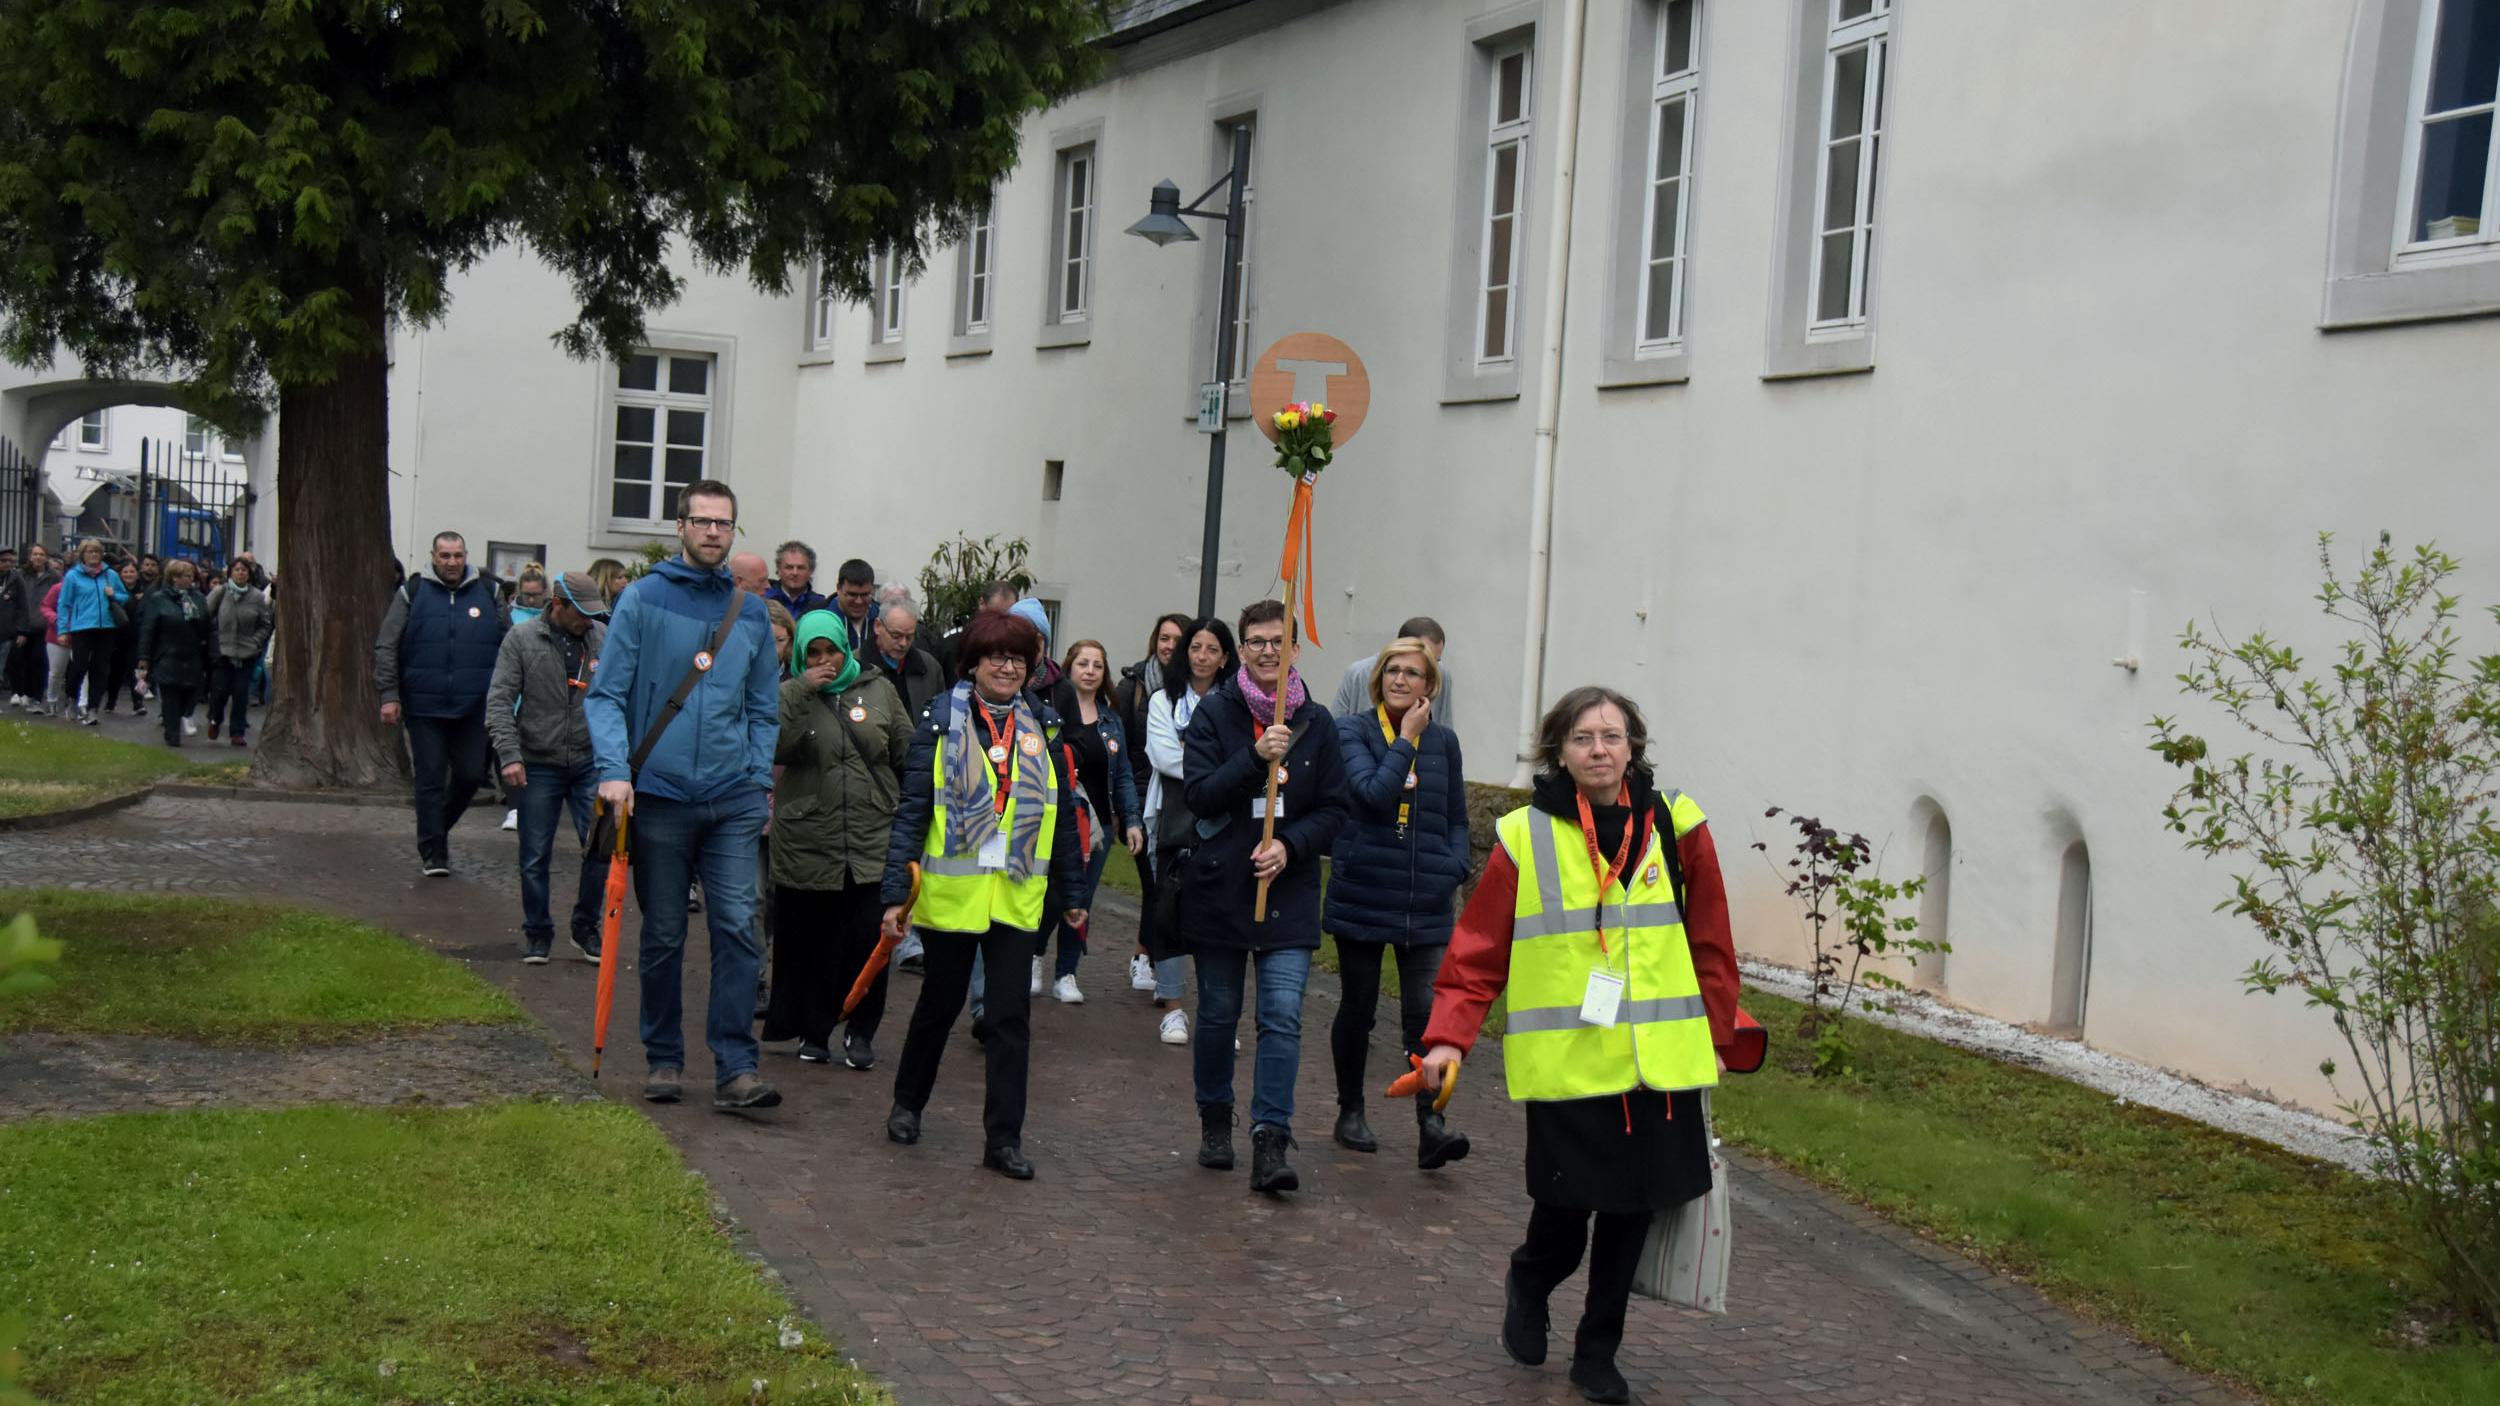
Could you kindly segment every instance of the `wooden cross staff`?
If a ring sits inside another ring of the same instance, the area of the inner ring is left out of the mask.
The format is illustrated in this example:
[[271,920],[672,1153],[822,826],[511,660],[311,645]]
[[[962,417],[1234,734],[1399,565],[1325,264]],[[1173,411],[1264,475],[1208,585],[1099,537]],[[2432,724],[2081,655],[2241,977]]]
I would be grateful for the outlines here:
[[[1304,633],[1317,636],[1309,576],[1312,491],[1321,470],[1360,427],[1368,411],[1369,381],[1361,359],[1343,342],[1324,333],[1300,332],[1283,337],[1266,349],[1251,370],[1248,387],[1254,424],[1279,448],[1278,465],[1297,477],[1280,572],[1287,631],[1276,691],[1277,723],[1291,726],[1283,711]],[[1305,451],[1281,440],[1276,413],[1297,403],[1297,381],[1315,376],[1317,393],[1299,397],[1301,404],[1323,403],[1330,407],[1330,429],[1321,448]],[[1275,839],[1283,769],[1282,758],[1269,762],[1261,847]],[[1265,922],[1271,879],[1258,880],[1253,921]]]

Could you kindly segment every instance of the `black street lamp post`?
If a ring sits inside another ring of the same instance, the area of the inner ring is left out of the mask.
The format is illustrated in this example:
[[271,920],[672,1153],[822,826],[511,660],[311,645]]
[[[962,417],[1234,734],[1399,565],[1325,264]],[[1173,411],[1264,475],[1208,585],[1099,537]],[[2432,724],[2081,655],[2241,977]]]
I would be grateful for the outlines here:
[[[1245,195],[1249,172],[1251,132],[1247,123],[1233,126],[1229,172],[1188,206],[1180,206],[1178,186],[1166,178],[1152,190],[1149,213],[1127,230],[1160,246],[1197,239],[1184,217],[1221,220],[1225,231],[1215,374],[1220,399],[1227,398],[1235,372],[1233,331],[1239,312]],[[1219,411],[1209,450],[1198,607],[1201,618],[1214,616],[1229,404]],[[1226,192],[1226,203],[1220,212],[1204,208],[1219,191]]]

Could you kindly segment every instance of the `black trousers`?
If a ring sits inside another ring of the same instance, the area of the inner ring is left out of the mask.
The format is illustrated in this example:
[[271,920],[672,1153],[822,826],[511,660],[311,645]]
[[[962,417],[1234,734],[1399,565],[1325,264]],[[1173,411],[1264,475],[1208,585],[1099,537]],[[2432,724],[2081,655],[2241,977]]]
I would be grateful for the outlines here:
[[403,720],[412,756],[414,801],[420,858],[425,861],[448,862],[448,833],[464,815],[486,777],[488,741],[482,709],[471,715],[455,718],[405,716]]
[[223,721],[229,738],[242,739],[247,735],[249,724],[248,712],[250,681],[257,660],[247,659],[238,661],[220,657],[212,660],[207,698],[208,720],[213,724]]
[[1525,1240],[1511,1255],[1511,1272],[1524,1294],[1539,1303],[1578,1268],[1585,1252],[1590,1263],[1585,1306],[1575,1341],[1575,1359],[1612,1364],[1623,1336],[1630,1289],[1653,1216],[1648,1211],[1633,1214],[1595,1213],[1592,1233],[1592,1213],[1534,1202]]
[[40,703],[44,700],[49,679],[49,663],[45,635],[40,631],[17,636],[8,663],[8,679],[11,693]]
[[[831,890],[775,886],[776,926],[772,950],[771,997],[761,1038],[767,1040],[798,1039],[829,1047],[844,1002],[876,945],[882,913],[879,884],[874,881]],[[872,1040],[881,1024],[887,997],[888,973],[880,971],[848,1023],[848,1033]]]
[[164,739],[168,746],[183,746],[182,720],[192,707],[199,693],[198,685],[184,685],[159,682],[155,687]]
[[[1400,981],[1400,1020],[1404,1049],[1418,1055],[1423,1054],[1422,1039],[1431,1015],[1434,982],[1446,951],[1445,945],[1394,947],[1390,944],[1340,938],[1337,942],[1342,1001],[1330,1031],[1340,1108],[1363,1107],[1369,1040],[1375,1024],[1384,951],[1395,951]],[[1428,1101],[1418,1099],[1418,1109],[1429,1107]],[[1403,1066],[1392,1074],[1407,1072]]]
[[985,1148],[1019,1147],[1026,1106],[1030,1051],[1029,964],[1035,952],[1035,933],[996,925],[980,935],[923,930],[924,966],[922,989],[912,1014],[896,1075],[895,1102],[917,1113],[926,1108],[948,1037],[968,998],[973,962],[985,963],[986,1086],[984,1116]]
[[110,627],[72,632],[65,636],[70,646],[70,661],[64,683],[64,695],[72,707],[78,707],[82,685],[92,694],[85,706],[100,711],[107,677],[111,668],[114,649],[114,631]]

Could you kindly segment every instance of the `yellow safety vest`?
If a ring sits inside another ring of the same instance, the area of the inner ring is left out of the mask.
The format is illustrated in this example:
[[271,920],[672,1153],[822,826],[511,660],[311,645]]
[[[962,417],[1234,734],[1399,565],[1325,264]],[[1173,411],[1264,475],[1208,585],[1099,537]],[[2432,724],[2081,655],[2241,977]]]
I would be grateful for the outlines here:
[[1031,874],[1019,881],[1003,869],[984,869],[975,855],[945,856],[944,849],[948,815],[944,744],[932,749],[933,808],[923,847],[921,891],[911,919],[915,926],[944,932],[981,933],[998,924],[1025,931],[1038,931],[1042,922],[1050,863],[1054,851],[1060,795],[1055,773],[1050,772],[1047,741],[1040,755],[1027,755],[1020,746],[1010,748],[1009,775],[992,783],[1008,787],[1012,795],[999,823],[1001,832],[1013,836],[1020,799],[1012,796],[1015,770],[1027,764],[1042,766],[1045,801]]
[[[1503,1047],[1508,1092],[1514,1100],[1565,1100],[1622,1093],[1637,1088],[1672,1091],[1713,1087],[1718,1082],[1715,1049],[1660,839],[1653,829],[1645,853],[1601,897],[1582,833],[1574,823],[1523,806],[1498,821],[1497,838],[1518,872],[1507,995],[1509,1005]],[[1625,981],[1615,1024],[1599,1026],[1582,1019],[1593,972],[1606,969]],[[1671,791],[1667,807],[1678,838],[1706,819],[1697,802]],[[1602,916],[1605,948],[1598,941]]]

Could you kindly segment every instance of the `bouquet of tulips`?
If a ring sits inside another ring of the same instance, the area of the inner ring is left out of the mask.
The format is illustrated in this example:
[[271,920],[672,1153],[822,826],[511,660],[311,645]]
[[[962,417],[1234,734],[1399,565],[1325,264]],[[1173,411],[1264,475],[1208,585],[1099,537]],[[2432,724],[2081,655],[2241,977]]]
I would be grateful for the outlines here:
[[1293,402],[1278,410],[1272,418],[1276,430],[1277,466],[1298,477],[1316,473],[1327,466],[1333,458],[1333,426],[1337,413],[1320,402]]

